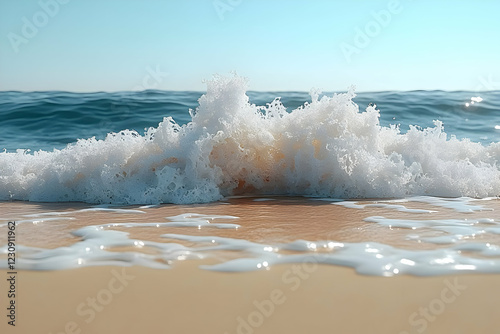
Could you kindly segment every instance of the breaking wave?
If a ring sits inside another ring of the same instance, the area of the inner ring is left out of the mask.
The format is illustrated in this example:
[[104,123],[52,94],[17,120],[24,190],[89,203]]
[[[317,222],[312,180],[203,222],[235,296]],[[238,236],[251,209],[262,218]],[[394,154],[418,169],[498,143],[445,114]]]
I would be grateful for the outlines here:
[[345,93],[320,97],[318,92],[311,92],[311,101],[289,113],[278,97],[263,107],[251,104],[246,92],[247,82],[243,77],[216,77],[207,84],[207,92],[199,100],[199,106],[190,112],[193,120],[183,125],[177,124],[172,117],[165,117],[157,127],[147,129],[143,134],[129,130],[108,134],[104,140],[82,139],[60,150],[29,152],[24,150],[0,153],[0,200],[80,201],[92,203],[139,204],[164,203],[192,203],[216,201],[226,196],[245,194],[264,195],[295,195],[340,198],[389,198],[421,195],[451,197],[484,197],[500,195],[500,143],[483,144],[446,135],[441,121],[435,120],[433,127],[423,129],[413,125],[405,134],[396,126],[380,126],[378,108],[373,104],[361,112],[353,100],[355,94],[352,89]]

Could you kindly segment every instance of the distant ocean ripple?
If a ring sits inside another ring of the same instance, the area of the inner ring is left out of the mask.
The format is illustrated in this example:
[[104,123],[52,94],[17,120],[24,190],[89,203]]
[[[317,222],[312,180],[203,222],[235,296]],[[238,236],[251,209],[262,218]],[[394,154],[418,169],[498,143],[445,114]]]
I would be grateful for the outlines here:
[[[191,120],[189,109],[195,109],[203,92],[149,90],[140,92],[94,93],[75,93],[54,91],[44,92],[0,92],[0,149],[11,153],[18,149],[43,150],[61,149],[79,139],[86,139],[94,136],[98,139],[104,139],[107,133],[129,129],[143,133],[145,128],[155,127],[167,116],[171,116],[179,124],[185,124]],[[438,91],[409,91],[407,92],[386,92],[358,93],[354,100],[362,111],[371,103],[375,103],[380,111],[380,125],[385,126],[392,124],[400,125],[401,132],[405,133],[411,124],[424,127],[433,127],[433,119],[442,121],[447,134],[486,144],[500,141],[500,91],[479,92],[465,91],[450,92]],[[273,101],[275,97],[280,97],[285,107],[290,111],[312,100],[307,92],[255,92],[249,91],[250,103],[264,105]],[[471,105],[471,97],[481,97],[483,101]]]

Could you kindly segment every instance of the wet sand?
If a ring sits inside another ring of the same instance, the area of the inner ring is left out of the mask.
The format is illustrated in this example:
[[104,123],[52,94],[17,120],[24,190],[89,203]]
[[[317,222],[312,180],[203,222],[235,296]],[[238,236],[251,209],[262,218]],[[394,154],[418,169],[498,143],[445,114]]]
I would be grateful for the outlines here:
[[[199,269],[199,265],[217,259],[175,261],[171,269],[159,270],[142,267],[115,267],[105,266],[53,271],[19,271],[16,278],[16,327],[7,325],[7,270],[1,270],[0,290],[3,313],[0,328],[1,333],[271,333],[495,333],[500,327],[500,291],[498,287],[499,276],[470,274],[428,277],[398,276],[390,278],[358,275],[350,268],[309,263],[272,266],[269,270],[240,273],[215,272]],[[500,201],[473,202],[496,210],[464,213],[413,202],[403,204],[409,208],[432,209],[440,212],[415,214],[379,208],[362,210],[346,208],[328,203],[297,198],[277,198],[273,201],[256,201],[246,198],[203,205],[163,205],[157,208],[128,208],[142,210],[143,214],[99,212],[73,212],[67,216],[76,219],[22,223],[17,225],[17,241],[19,245],[53,248],[71,244],[79,239],[69,233],[82,226],[124,222],[167,222],[165,218],[188,212],[194,213],[238,216],[239,229],[171,227],[153,228],[116,228],[130,232],[133,238],[167,242],[158,235],[169,233],[224,236],[262,242],[286,242],[298,239],[315,240],[334,240],[344,242],[377,241],[401,247],[422,248],[440,246],[416,244],[404,238],[408,231],[404,229],[392,229],[363,221],[368,216],[405,219],[472,218],[499,218]],[[73,211],[90,207],[80,203],[44,203],[0,202],[0,222],[28,219],[27,215],[53,211]],[[0,245],[6,243],[6,227],[0,227]]]
[[[87,211],[78,211],[91,207],[87,203],[60,203],[0,202],[0,223],[9,221],[40,220],[51,217],[70,218],[56,221],[28,222],[19,224],[17,229],[21,243],[26,246],[49,248],[65,246],[73,243],[79,239],[71,235],[72,231],[85,226],[105,224],[124,223],[168,222],[167,217],[188,213],[212,215],[228,215],[238,217],[238,220],[222,221],[242,225],[238,230],[204,227],[198,230],[190,227],[133,228],[117,227],[111,229],[129,232],[131,238],[144,239],[154,241],[166,241],[160,234],[175,233],[202,236],[215,235],[223,237],[239,238],[257,242],[288,242],[300,239],[311,240],[333,240],[341,242],[352,242],[375,241],[399,247],[417,248],[436,247],[434,246],[405,241],[408,229],[388,228],[362,220],[370,216],[381,216],[394,219],[455,219],[500,218],[500,200],[474,201],[472,205],[481,205],[490,210],[467,213],[457,212],[451,209],[433,206],[424,203],[414,202],[400,203],[410,209],[420,209],[438,211],[431,213],[410,213],[374,207],[360,210],[334,205],[330,202],[298,198],[274,197],[272,201],[250,198],[236,198],[221,202],[205,204],[181,205],[163,205],[151,208],[142,208],[138,206],[118,207],[142,211],[142,214]],[[61,216],[44,216],[39,214],[56,211],[69,213]],[[0,226],[0,245],[5,244],[6,235]],[[373,203],[370,201],[359,201],[359,204]]]

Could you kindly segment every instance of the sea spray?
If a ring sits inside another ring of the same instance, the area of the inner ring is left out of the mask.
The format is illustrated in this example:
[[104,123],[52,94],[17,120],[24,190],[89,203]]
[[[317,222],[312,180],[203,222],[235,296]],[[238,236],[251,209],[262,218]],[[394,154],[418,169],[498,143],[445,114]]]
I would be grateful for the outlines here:
[[61,150],[29,152],[21,150],[15,153],[0,153],[0,200],[12,199],[36,201],[82,201],[92,203],[110,203],[133,204],[212,202],[229,195],[248,194],[275,194],[344,198],[386,198],[424,195],[454,197],[464,196],[477,197],[496,196],[500,194],[500,172],[497,162],[500,155],[500,143],[482,144],[447,136],[442,123],[436,119],[433,127],[422,129],[414,125],[404,134],[395,126],[381,127],[379,120],[380,112],[374,104],[362,111],[353,101],[355,94],[352,89],[345,93],[321,97],[316,93],[311,94],[311,102],[288,112],[278,97],[263,107],[251,104],[246,93],[247,83],[243,77],[215,77],[207,83],[207,92],[199,100],[199,106],[191,112],[193,121],[181,126],[170,117],[165,117],[158,127],[146,130],[143,134],[129,130],[108,134],[104,140],[81,139]]

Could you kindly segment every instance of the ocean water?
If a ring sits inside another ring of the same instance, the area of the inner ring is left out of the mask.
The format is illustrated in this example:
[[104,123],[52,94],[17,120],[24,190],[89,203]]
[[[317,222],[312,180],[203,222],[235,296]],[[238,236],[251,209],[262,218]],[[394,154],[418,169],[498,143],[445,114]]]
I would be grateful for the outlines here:
[[[15,220],[23,227],[55,226],[56,235],[75,219],[85,220],[85,226],[77,225],[70,233],[78,238],[66,247],[48,248],[19,243],[19,268],[49,270],[96,265],[141,265],[156,268],[169,268],[178,260],[216,257],[219,251],[230,251],[232,257],[201,268],[222,271],[245,271],[265,269],[280,264],[313,262],[351,267],[361,274],[385,276],[404,274],[422,276],[463,272],[500,273],[500,218],[495,210],[500,192],[500,92],[453,92],[431,91],[357,93],[352,89],[340,93],[302,92],[251,92],[245,79],[235,76],[217,78],[207,83],[207,92],[172,92],[156,91],[82,94],[62,92],[0,92],[0,183],[0,206],[15,200],[41,202],[85,202],[84,210],[67,203],[59,210],[20,215],[18,210],[0,217],[0,230]],[[249,235],[266,235],[283,219],[294,219],[287,215],[291,205],[311,207],[322,201],[323,216],[306,218],[306,224],[326,224],[338,205],[361,213],[364,217],[357,230],[376,228],[384,235],[396,230],[406,231],[393,245],[376,236],[362,242],[331,239],[333,226],[308,241],[301,235],[284,243],[274,239],[250,240]],[[130,215],[152,214],[156,208],[166,213],[195,203],[212,203],[219,212],[208,214],[196,212],[201,206],[191,206],[179,215],[132,222]],[[281,215],[258,231],[248,232],[259,213],[248,215],[248,201],[238,202],[238,198],[249,198],[265,212],[277,209]],[[131,238],[127,230],[154,229],[155,239]],[[242,217],[223,213],[232,205],[246,216]],[[390,217],[375,215],[372,211],[380,208],[391,212]],[[297,202],[283,200],[283,195],[303,198]],[[175,233],[177,227],[191,229],[192,233]],[[230,237],[221,231],[235,231]],[[121,251],[125,246],[136,251]],[[241,217],[246,225],[238,225]],[[6,245],[0,251],[7,254]]]
[[208,82],[207,92],[170,92],[156,91],[82,94],[61,92],[0,92],[0,99],[0,157],[0,200],[80,201],[92,203],[139,204],[212,202],[227,196],[245,194],[270,195],[298,195],[340,198],[388,198],[421,195],[456,197],[462,196],[479,197],[500,195],[500,172],[497,164],[500,154],[500,92],[452,92],[432,91],[356,93],[351,89],[345,93],[247,92],[247,82],[240,77],[221,78]]
[[[108,133],[128,129],[143,133],[148,127],[157,127],[164,117],[170,116],[180,125],[184,125],[191,121],[189,110],[198,108],[198,99],[206,92],[146,90],[137,92],[91,93],[76,93],[55,91],[41,92],[0,92],[0,149],[15,153],[16,149],[45,150],[62,149],[80,139],[95,138],[104,139]],[[398,125],[402,133],[407,132],[411,124],[425,128],[434,126],[433,121],[438,120],[442,121],[447,134],[461,139],[468,138],[472,141],[487,144],[500,141],[500,91],[477,92],[467,91],[446,92],[442,91],[392,91],[387,92],[357,93],[352,99],[362,113],[372,102],[380,112],[380,126]],[[262,92],[248,91],[249,102],[259,106],[264,106],[279,97],[289,113],[312,99],[308,92]],[[470,100],[476,96],[482,99],[480,103]],[[333,92],[321,94],[331,96]]]

